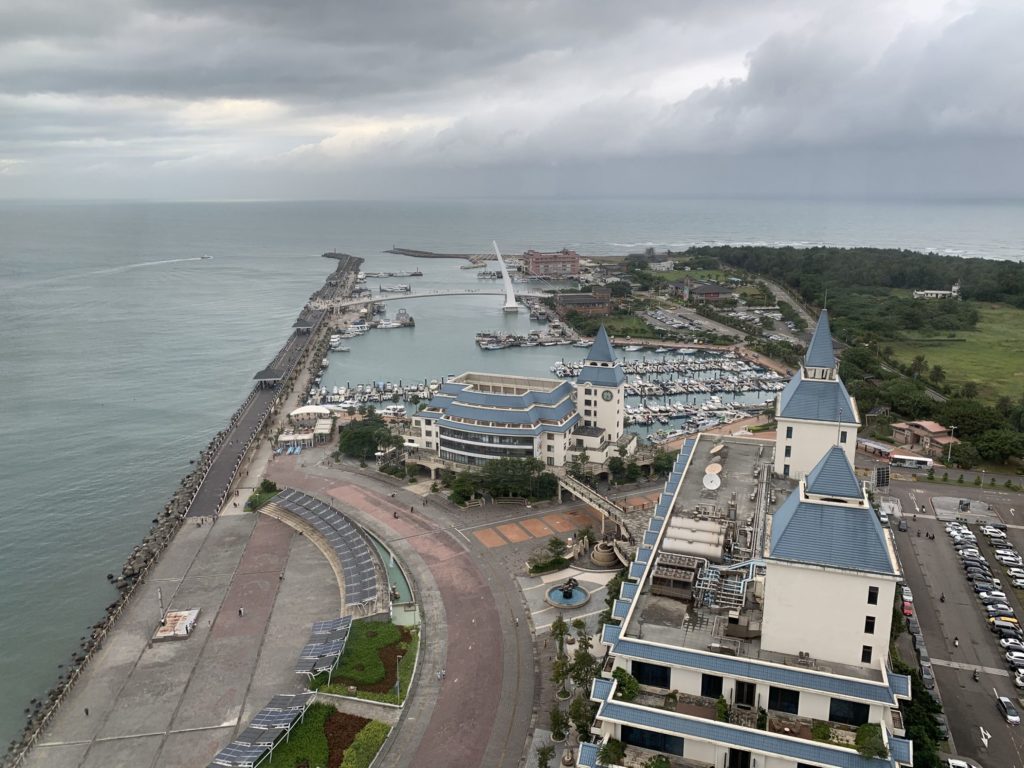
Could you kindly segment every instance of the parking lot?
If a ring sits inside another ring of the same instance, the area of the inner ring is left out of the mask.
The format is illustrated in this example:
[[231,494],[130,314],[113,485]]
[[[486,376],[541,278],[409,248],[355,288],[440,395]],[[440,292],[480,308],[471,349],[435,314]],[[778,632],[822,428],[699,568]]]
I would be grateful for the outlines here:
[[[894,533],[906,580],[914,595],[913,612],[921,628],[951,732],[950,750],[976,760],[987,768],[1024,766],[1024,729],[1007,724],[996,707],[996,695],[1009,697],[1015,704],[1024,689],[1016,689],[1005,654],[985,621],[985,608],[965,575],[964,565],[942,523],[933,516],[932,487],[910,483],[898,483],[890,491],[902,503],[908,530]],[[1024,552],[1024,526],[1018,525],[1008,509],[1022,506],[1020,495],[969,489],[953,492],[985,499],[999,519],[1007,523],[1006,542]],[[971,526],[979,553],[1006,594],[1005,604],[1024,621],[1020,592],[1011,586],[1006,567],[996,561],[993,546],[977,526]],[[916,522],[911,514],[914,509],[919,510]],[[920,513],[923,504],[928,514]],[[934,489],[943,495],[949,491]],[[973,680],[977,669],[979,680]]]

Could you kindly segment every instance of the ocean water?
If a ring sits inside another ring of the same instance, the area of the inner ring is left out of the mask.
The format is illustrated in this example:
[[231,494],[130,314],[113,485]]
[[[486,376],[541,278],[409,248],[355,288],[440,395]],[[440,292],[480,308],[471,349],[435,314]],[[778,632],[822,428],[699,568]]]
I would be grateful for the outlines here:
[[[105,574],[116,573],[201,449],[246,395],[254,373],[268,362],[287,334],[300,307],[334,265],[318,257],[332,248],[367,258],[366,270],[423,269],[415,287],[485,284],[457,262],[414,260],[380,253],[393,245],[451,251],[486,251],[494,239],[506,253],[569,246],[592,256],[702,243],[837,244],[917,248],[1002,259],[1024,258],[1024,204],[889,204],[758,201],[571,200],[388,203],[0,204],[0,585],[0,742],[5,743],[22,727],[24,706],[47,688],[114,595]],[[352,341],[352,353],[331,356],[330,382],[438,378],[470,368],[543,374],[558,357],[578,358],[581,350],[565,347],[482,352],[472,344],[476,331],[529,326],[527,318],[502,315],[498,296],[473,296],[400,302],[417,318],[417,329],[376,332]]]

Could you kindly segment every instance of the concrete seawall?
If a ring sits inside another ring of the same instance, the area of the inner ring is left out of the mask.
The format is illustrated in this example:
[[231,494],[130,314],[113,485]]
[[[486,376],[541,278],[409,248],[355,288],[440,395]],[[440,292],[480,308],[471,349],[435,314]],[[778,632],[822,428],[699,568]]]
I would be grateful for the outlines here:
[[347,293],[363,260],[343,254],[330,253],[323,256],[338,260],[338,265],[302,310],[292,332],[271,365],[278,377],[272,382],[260,381],[232,416],[227,427],[217,433],[195,462],[195,469],[184,477],[140,545],[133,549],[119,575],[108,574],[108,578],[120,591],[118,598],[108,606],[102,619],[90,627],[79,648],[52,688],[42,697],[29,703],[27,723],[19,738],[12,741],[1,764],[4,768],[21,766],[75,686],[91,659],[103,646],[126,608],[186,519],[191,518],[199,525],[218,516],[222,508],[230,502],[228,495],[231,485],[247,465],[255,446],[267,435],[269,422],[297,374],[310,357],[310,352],[319,353],[317,341],[322,339],[324,325],[332,310],[311,308],[314,302],[335,302]]

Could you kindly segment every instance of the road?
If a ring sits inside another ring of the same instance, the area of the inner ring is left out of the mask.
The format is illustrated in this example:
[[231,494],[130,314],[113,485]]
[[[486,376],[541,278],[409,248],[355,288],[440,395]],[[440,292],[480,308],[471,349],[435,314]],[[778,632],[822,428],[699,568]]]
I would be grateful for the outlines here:
[[[959,560],[941,523],[932,514],[919,514],[917,521],[910,521],[908,531],[894,533],[906,581],[914,593],[914,608],[922,629],[957,752],[979,761],[982,765],[1003,768],[1021,768],[1024,764],[1024,731],[1006,724],[995,708],[995,692],[1017,701],[1017,695],[1000,648],[985,624],[981,605],[963,575]],[[941,485],[900,481],[893,484],[890,495],[900,500],[904,510],[920,509],[922,504],[931,512],[931,497],[950,495],[986,501],[1010,525],[1009,538],[1019,549],[1024,550],[1024,525],[1009,514],[1010,506],[1022,504],[1024,496],[970,486],[957,486],[954,493],[946,493]],[[1008,587],[1009,582],[1002,567],[993,559],[985,537],[979,534],[979,539],[995,575]],[[1024,616],[1019,593],[1011,589],[1007,597],[1018,616]],[[985,746],[980,728],[992,735]],[[972,680],[975,668],[982,674],[979,682]],[[959,638],[959,647],[954,646],[954,638]],[[934,540],[927,537],[928,532],[936,535]]]

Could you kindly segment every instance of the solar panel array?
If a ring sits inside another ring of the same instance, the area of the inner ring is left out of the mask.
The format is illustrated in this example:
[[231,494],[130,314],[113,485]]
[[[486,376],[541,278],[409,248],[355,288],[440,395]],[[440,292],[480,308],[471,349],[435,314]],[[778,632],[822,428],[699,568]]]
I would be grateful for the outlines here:
[[332,670],[344,651],[351,625],[351,617],[329,621],[317,622],[313,625],[309,641],[300,652],[299,659],[294,668],[296,673],[310,675]]
[[332,507],[310,496],[294,490],[286,490],[273,499],[280,507],[295,515],[313,527],[329,544],[337,555],[343,571],[346,602],[348,606],[358,605],[376,599],[378,592],[377,576],[372,553],[366,539],[351,521]]
[[311,632],[312,635],[323,635],[343,631],[347,633],[351,627],[352,623],[352,616],[346,616],[337,619],[315,622]]
[[253,768],[266,758],[277,744],[302,717],[313,700],[313,693],[274,696],[268,705],[256,713],[246,729],[233,741],[218,753],[210,764],[208,768]]

